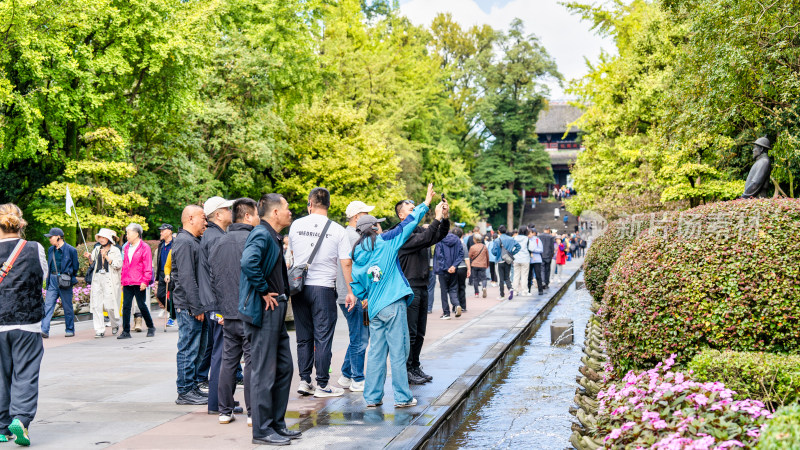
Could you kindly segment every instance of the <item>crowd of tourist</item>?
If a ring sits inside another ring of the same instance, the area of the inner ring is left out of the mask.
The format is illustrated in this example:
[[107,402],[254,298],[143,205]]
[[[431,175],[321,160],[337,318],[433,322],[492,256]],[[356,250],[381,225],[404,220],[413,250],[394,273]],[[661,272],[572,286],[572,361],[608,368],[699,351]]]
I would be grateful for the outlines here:
[[[183,209],[179,231],[167,223],[159,226],[160,242],[155,252],[143,240],[143,226],[132,222],[125,230],[125,243],[108,227],[97,231],[95,247],[83,254],[91,262],[85,278],[91,286],[90,305],[96,339],[105,337],[107,327],[119,339],[131,339],[131,314],[137,331],[145,325],[147,338],[155,335],[154,319],[150,313],[148,293],[154,292],[168,323],[178,326],[176,404],[205,406],[224,425],[246,412],[255,444],[285,445],[302,434],[287,428],[285,418],[294,366],[285,319],[290,298],[296,330],[296,360],[300,377],[297,393],[320,398],[342,396],[346,390],[362,393],[367,407],[381,406],[389,357],[395,408],[417,405],[409,384],[426,384],[434,378],[423,371],[420,360],[437,277],[441,291],[443,321],[467,313],[467,285],[472,285],[475,297],[486,297],[488,283],[499,284],[501,300],[531,294],[534,283],[540,296],[549,287],[551,264],[555,258],[555,277],[568,258],[581,257],[585,243],[579,235],[555,235],[547,228],[540,234],[533,224],[512,230],[500,225],[496,233],[475,228],[466,237],[460,227],[451,228],[448,204],[442,196],[429,223],[422,224],[436,193],[431,185],[422,204],[406,199],[394,205],[399,224],[383,231],[383,219],[370,215],[375,206],[353,200],[346,209],[346,228],[327,217],[332,198],[324,187],[309,192],[306,216],[294,221],[286,199],[280,194],[266,194],[258,200],[210,198],[201,206],[192,204]],[[0,362],[0,425],[0,439],[14,435],[18,444],[27,441],[27,428],[36,411],[39,365],[57,300],[61,299],[67,338],[75,334],[71,295],[79,269],[77,250],[65,242],[63,230],[54,228],[46,235],[51,245],[46,252],[40,244],[21,239],[25,223],[18,207],[0,204],[0,260],[6,261],[0,276],[0,351],[23,370],[13,372]],[[349,343],[337,385],[330,382],[332,343],[339,310],[348,326]],[[244,387],[244,408],[233,399],[239,377]],[[46,286],[44,303],[41,292],[42,280]]]

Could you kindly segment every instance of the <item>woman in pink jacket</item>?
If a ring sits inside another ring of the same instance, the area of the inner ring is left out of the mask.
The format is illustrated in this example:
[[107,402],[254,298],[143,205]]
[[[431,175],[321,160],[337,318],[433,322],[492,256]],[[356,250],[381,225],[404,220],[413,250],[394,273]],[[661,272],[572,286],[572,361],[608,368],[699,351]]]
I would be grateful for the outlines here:
[[132,303],[132,299],[135,298],[140,311],[148,328],[147,337],[152,337],[155,333],[155,328],[149,311],[149,307],[146,303],[146,290],[152,281],[152,257],[150,247],[142,241],[143,228],[138,224],[132,223],[126,227],[128,245],[124,247],[123,262],[121,273],[121,283],[123,287],[123,306],[122,311],[123,331],[116,339],[124,339],[131,338],[130,331],[130,319]]

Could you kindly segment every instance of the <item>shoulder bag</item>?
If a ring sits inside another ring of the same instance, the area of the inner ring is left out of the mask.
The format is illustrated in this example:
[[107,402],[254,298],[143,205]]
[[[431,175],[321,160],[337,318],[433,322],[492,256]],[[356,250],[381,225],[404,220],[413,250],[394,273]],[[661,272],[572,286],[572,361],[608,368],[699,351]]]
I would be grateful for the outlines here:
[[324,227],[316,244],[306,264],[294,265],[288,270],[289,290],[291,295],[295,295],[302,291],[304,285],[308,270],[314,259],[317,253],[329,227],[332,221],[328,220]]
[[0,284],[6,276],[13,266],[22,249],[27,241],[22,239],[19,239],[18,243],[17,243],[7,261],[0,268]]
[[514,259],[510,252],[503,246],[502,239],[498,238],[499,243],[501,248],[501,258],[505,264],[513,265]]
[[[61,274],[58,267],[56,267],[57,273],[58,287],[61,289],[69,289],[72,287],[71,276],[67,274]],[[54,268],[56,265],[54,257],[55,248],[53,251],[53,262]]]

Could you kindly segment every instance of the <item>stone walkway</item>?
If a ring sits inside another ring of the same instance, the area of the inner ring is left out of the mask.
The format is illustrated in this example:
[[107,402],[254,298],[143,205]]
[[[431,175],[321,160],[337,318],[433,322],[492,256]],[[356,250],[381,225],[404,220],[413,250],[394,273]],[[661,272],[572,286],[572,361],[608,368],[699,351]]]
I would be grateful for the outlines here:
[[[119,341],[113,338],[94,339],[90,322],[79,322],[75,338],[63,338],[63,325],[53,325],[50,339],[45,341],[45,354],[41,370],[39,412],[29,431],[36,448],[138,448],[161,449],[218,448],[254,448],[244,414],[228,426],[218,424],[216,415],[208,415],[205,407],[175,406],[176,346],[177,330],[159,331],[155,338],[145,338],[143,333],[133,333],[133,340]],[[299,380],[295,371],[286,424],[302,431],[304,438],[292,442],[292,448],[411,448],[418,444],[428,428],[452,407],[452,392],[504,336],[524,319],[529,320],[560,287],[554,281],[545,296],[515,297],[513,301],[498,301],[498,288],[490,288],[488,297],[476,299],[468,289],[468,312],[458,318],[442,322],[438,285],[433,315],[429,315],[428,330],[422,356],[423,368],[435,378],[432,383],[411,388],[419,402],[416,407],[394,411],[391,380],[387,380],[383,407],[368,410],[360,393],[345,392],[344,397],[324,399],[300,396],[293,391]],[[334,339],[331,381],[336,382],[348,341],[346,323],[340,316]],[[578,269],[581,259],[568,263],[564,281]],[[243,403],[242,392],[240,388],[235,396]],[[294,332],[290,332],[295,356]]]

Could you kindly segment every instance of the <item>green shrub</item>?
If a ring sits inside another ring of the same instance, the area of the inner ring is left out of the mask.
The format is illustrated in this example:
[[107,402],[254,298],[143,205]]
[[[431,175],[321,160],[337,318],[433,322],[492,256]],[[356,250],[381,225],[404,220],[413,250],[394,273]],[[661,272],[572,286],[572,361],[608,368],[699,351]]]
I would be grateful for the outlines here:
[[773,450],[796,449],[800,448],[800,405],[794,404],[780,408],[768,422],[766,427],[761,434],[758,444],[756,448],[760,450]]
[[796,353],[800,347],[800,238],[800,199],[758,199],[712,203],[669,217],[628,246],[613,266],[605,287],[602,312],[606,325],[605,333],[611,360],[619,370],[651,367],[672,353],[678,354],[678,363],[685,363],[703,348],[780,353]]
[[738,398],[747,398],[759,400],[769,405],[773,410],[780,406],[797,402],[800,398],[800,355],[783,355],[758,352],[744,352],[705,350],[694,357],[687,367],[694,371],[694,377],[697,381],[722,382],[729,388],[737,392]]
[[634,239],[636,230],[640,229],[643,223],[640,219],[634,224],[635,219],[619,219],[610,223],[604,233],[594,239],[586,254],[583,265],[585,285],[595,300],[602,301],[604,294],[604,287],[612,267],[626,246]]

